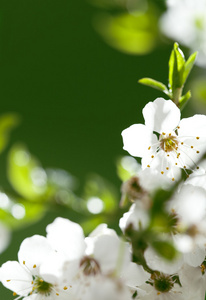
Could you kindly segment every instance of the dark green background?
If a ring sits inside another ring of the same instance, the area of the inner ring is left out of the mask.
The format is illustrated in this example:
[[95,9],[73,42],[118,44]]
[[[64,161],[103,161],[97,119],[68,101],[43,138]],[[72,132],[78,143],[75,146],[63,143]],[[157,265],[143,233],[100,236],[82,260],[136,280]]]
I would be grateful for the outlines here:
[[[141,110],[148,101],[152,101],[161,94],[157,91],[137,84],[137,80],[146,76],[155,78],[166,83],[168,70],[167,65],[172,43],[159,45],[153,53],[145,56],[130,56],[119,52],[106,45],[95,31],[92,25],[92,19],[95,13],[95,8],[83,1],[59,0],[0,0],[0,112],[17,112],[22,118],[21,124],[12,134],[10,145],[17,141],[23,141],[32,153],[39,158],[44,167],[53,167],[66,169],[77,177],[82,185],[88,172],[97,172],[115,184],[119,188],[120,183],[116,176],[115,161],[118,156],[126,154],[122,149],[121,131],[130,125],[134,123],[143,121]],[[16,233],[9,248],[0,256],[0,263],[10,259],[15,260],[20,243],[26,237],[36,233],[44,234],[46,224],[54,219],[58,212],[51,212],[45,219],[38,223]],[[6,152],[0,156],[0,183],[3,187],[8,185],[6,178]],[[13,299],[12,293],[1,287],[0,296],[2,300]]]

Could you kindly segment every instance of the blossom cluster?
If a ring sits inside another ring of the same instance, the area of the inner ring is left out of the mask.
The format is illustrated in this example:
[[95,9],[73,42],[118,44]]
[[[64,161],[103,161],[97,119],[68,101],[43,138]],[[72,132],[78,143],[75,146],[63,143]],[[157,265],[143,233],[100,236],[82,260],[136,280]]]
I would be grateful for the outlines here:
[[[141,164],[142,170],[123,184],[122,191],[125,197],[129,198],[133,203],[129,209],[120,220],[120,227],[126,235],[131,236],[133,232],[146,234],[152,231],[158,235],[159,249],[154,237],[146,239],[148,242],[144,250],[145,267],[149,269],[151,276],[144,286],[145,294],[138,299],[205,299],[206,283],[205,271],[206,241],[206,167],[204,157],[206,150],[206,115],[198,115],[180,120],[180,110],[172,101],[157,97],[156,101],[147,103],[143,110],[145,124],[134,124],[122,132],[124,147],[131,155],[142,158]],[[152,197],[158,189],[173,190],[162,203],[158,198]],[[163,247],[173,244],[177,251],[174,257],[170,260],[171,253],[162,257],[162,252],[172,249]],[[135,249],[135,238],[131,238],[134,253]],[[155,212],[155,207],[160,210]],[[166,221],[167,227],[163,226]],[[159,204],[154,203],[159,200]],[[185,177],[184,182],[181,178]]]
[[3,264],[0,270],[0,277],[3,285],[12,290],[14,296],[28,300],[55,299],[91,299],[109,299],[113,300],[118,299],[130,299],[137,289],[136,287],[143,284],[151,276],[143,268],[132,262],[129,244],[119,238],[114,230],[107,228],[107,224],[100,224],[89,236],[85,238],[82,229],[80,225],[69,220],[58,217],[53,223],[48,225],[46,229],[47,233],[46,237],[35,235],[24,240],[21,245],[18,255],[18,261],[9,261]]
[[[46,229],[46,237],[37,235],[27,238],[22,242],[18,254],[18,261],[8,261],[0,267],[0,279],[3,285],[12,291],[15,299],[36,300],[70,299],[75,300],[130,300],[134,299],[141,300],[204,300],[206,288],[206,249],[206,164],[204,160],[204,155],[206,151],[206,116],[198,115],[180,120],[180,110],[172,101],[159,98],[147,104],[142,111],[146,124],[134,124],[122,132],[124,147],[131,155],[142,158],[141,169],[122,185],[122,206],[126,199],[133,203],[123,215],[119,222],[123,237],[119,237],[113,229],[109,229],[106,224],[101,224],[86,238],[80,225],[70,220],[58,217]],[[161,203],[161,196],[155,197],[157,191],[168,192]],[[182,172],[186,175],[184,182],[182,178]]]

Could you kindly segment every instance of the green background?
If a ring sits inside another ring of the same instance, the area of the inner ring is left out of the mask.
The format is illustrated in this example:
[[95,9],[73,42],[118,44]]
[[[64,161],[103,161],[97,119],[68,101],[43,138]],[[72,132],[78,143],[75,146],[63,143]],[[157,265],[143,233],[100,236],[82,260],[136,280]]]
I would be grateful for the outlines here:
[[[143,77],[152,77],[167,84],[168,60],[172,47],[172,43],[158,45],[156,49],[150,54],[142,56],[132,56],[121,53],[107,46],[93,28],[92,22],[96,9],[88,3],[83,1],[55,0],[0,0],[0,113],[17,112],[21,118],[21,125],[13,131],[9,146],[17,141],[24,142],[28,148],[42,163],[43,167],[52,167],[65,169],[77,177],[81,187],[88,173],[93,172],[98,173],[113,183],[119,188],[120,182],[116,174],[115,160],[118,156],[126,154],[122,149],[121,131],[134,123],[143,122],[142,109],[148,101],[152,101],[162,94],[159,92],[138,84],[137,80]],[[34,234],[45,234],[45,226],[58,215],[67,216],[78,222],[78,214],[70,216],[68,212],[59,209],[59,211],[52,211],[40,222],[15,233],[10,246],[0,257],[0,264],[8,260],[16,260],[19,246],[23,239]],[[0,156],[0,186],[10,188],[6,178],[6,151]],[[13,299],[12,293],[0,286],[1,299]]]

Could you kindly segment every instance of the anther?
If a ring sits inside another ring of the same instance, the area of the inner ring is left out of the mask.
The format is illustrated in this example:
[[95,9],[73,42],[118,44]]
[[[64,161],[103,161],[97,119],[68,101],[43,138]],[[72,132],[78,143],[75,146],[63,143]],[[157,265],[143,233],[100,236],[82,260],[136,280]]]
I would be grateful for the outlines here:
[[5,281],[10,282],[12,280],[7,280]]
[[185,169],[186,169],[186,166],[182,167]]
[[59,293],[56,293],[57,296],[59,296]]
[[178,165],[176,162],[175,165]]
[[25,261],[23,261],[24,266],[25,265]]
[[167,154],[167,158],[168,157],[171,155]]
[[154,158],[154,155],[152,155],[151,158]]
[[196,151],[197,154],[201,152],[197,151]]
[[192,145],[191,148],[194,148]]
[[169,133],[169,136],[171,136],[171,133]]
[[34,263],[33,268],[36,268],[36,264],[35,265]]
[[172,181],[175,181],[175,178],[172,178]]
[[150,168],[150,165],[147,165],[148,168]]
[[16,296],[18,294],[14,292],[13,291],[13,296]]
[[197,166],[196,169],[199,169],[199,166]]
[[149,151],[151,148],[151,146],[149,146],[148,149]]
[[166,167],[166,170],[169,170],[169,167]]
[[199,139],[201,137],[196,137],[196,139]]
[[66,290],[69,288],[65,286],[63,289]]
[[163,170],[162,172],[161,170],[161,174],[164,174]]
[[180,126],[177,126],[177,129],[180,129]]
[[182,145],[185,143],[181,142],[181,146]]
[[165,135],[167,133],[162,132],[162,135]]

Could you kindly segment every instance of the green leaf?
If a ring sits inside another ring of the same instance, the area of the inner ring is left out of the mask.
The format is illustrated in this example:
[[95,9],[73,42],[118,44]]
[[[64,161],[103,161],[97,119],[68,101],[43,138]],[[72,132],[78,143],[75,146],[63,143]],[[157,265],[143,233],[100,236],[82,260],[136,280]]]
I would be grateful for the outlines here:
[[179,99],[179,108],[181,109],[185,106],[187,102],[191,97],[191,92],[189,91]]
[[26,199],[33,201],[38,201],[45,200],[49,197],[51,193],[51,189],[49,187],[47,183],[47,177],[46,173],[39,163],[36,158],[33,157],[23,145],[14,145],[10,151],[8,157],[8,166],[7,171],[9,180],[15,190],[22,196]]
[[0,117],[0,153],[2,152],[7,145],[7,144],[9,140],[9,135],[11,130],[16,127],[19,123],[19,118],[17,114],[11,113],[7,113],[9,114],[5,114]]
[[194,64],[197,54],[197,52],[196,52],[192,54],[188,59],[185,64],[185,69],[183,77],[184,84]]
[[108,45],[124,53],[131,55],[144,55],[151,52],[155,48],[157,44],[158,32],[158,19],[155,10],[151,7],[143,13],[131,14],[126,12],[122,13],[114,14],[111,13],[97,14],[94,20],[94,26],[96,30],[102,37]]
[[182,52],[179,48],[177,43],[175,43],[169,60],[169,85],[174,97],[175,90],[178,89],[182,88],[182,87],[184,83],[184,76],[183,78],[185,67],[185,61],[184,56]]
[[173,245],[167,241],[153,241],[151,245],[158,254],[168,260],[172,260],[176,257],[177,253],[177,252]]
[[162,83],[153,79],[149,78],[143,78],[138,81],[138,82],[144,85],[146,85],[161,91],[165,93],[165,94],[169,94],[169,92],[166,86]]
[[0,195],[7,199],[7,204],[4,208],[0,208],[0,220],[2,220],[9,228],[13,229],[17,229],[22,227],[23,226],[36,222],[43,217],[46,211],[46,207],[40,203],[36,203],[28,202],[27,200],[18,198],[11,197],[2,192],[1,191]]

